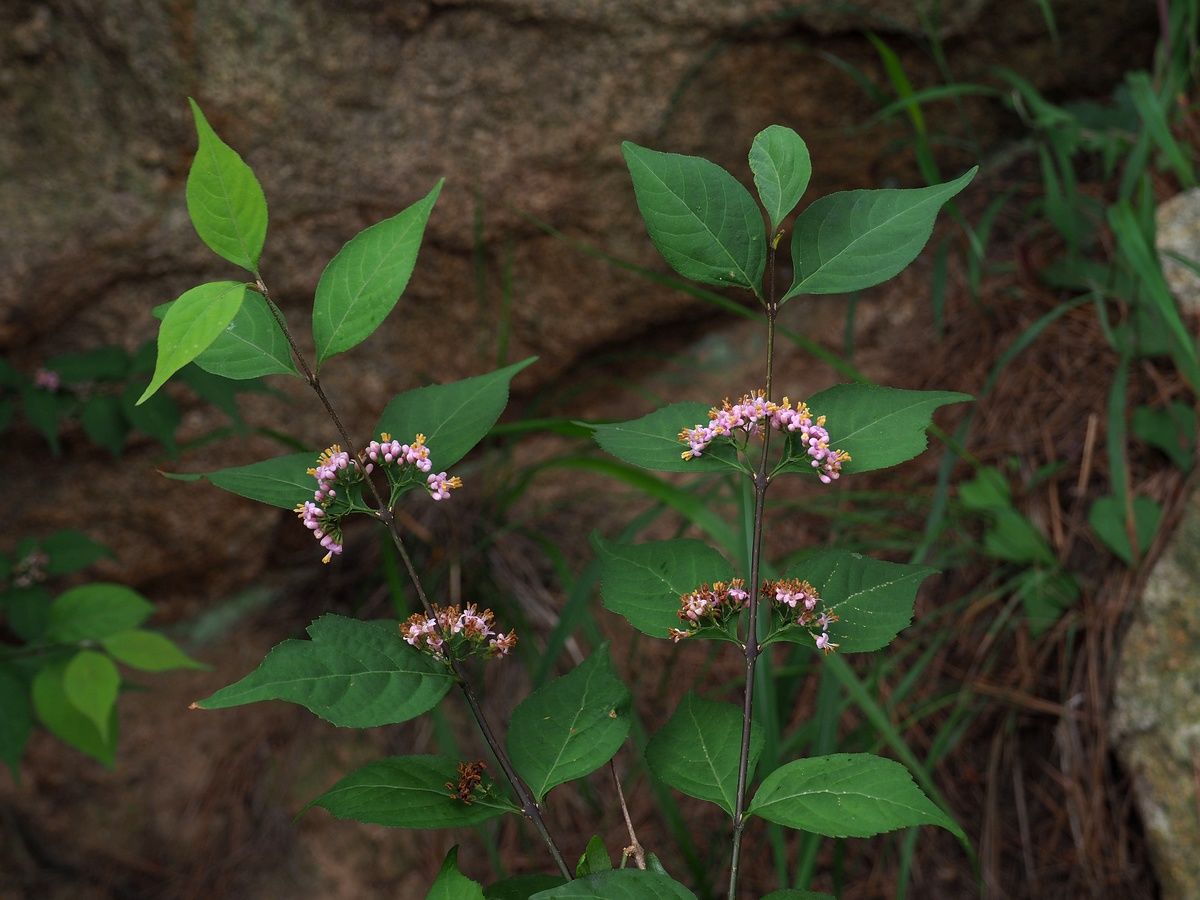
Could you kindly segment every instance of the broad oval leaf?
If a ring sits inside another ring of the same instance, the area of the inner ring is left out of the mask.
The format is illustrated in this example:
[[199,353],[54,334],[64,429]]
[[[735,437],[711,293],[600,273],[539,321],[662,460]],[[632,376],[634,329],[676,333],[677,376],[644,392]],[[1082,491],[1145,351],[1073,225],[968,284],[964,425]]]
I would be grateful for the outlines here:
[[[1131,549],[1126,524],[1126,511],[1123,501],[1113,496],[1109,495],[1098,498],[1091,506],[1088,517],[1089,524],[1108,549],[1130,566],[1134,564],[1135,556]],[[1148,549],[1158,528],[1162,513],[1161,507],[1151,497],[1135,496],[1132,502],[1135,535],[1139,545],[1136,558],[1140,559]]]
[[681,456],[689,447],[678,439],[681,431],[708,422],[710,407],[698,402],[682,402],[666,406],[637,419],[619,423],[591,425],[596,442],[608,453],[626,462],[655,471],[686,472],[742,471],[734,446],[726,441],[716,441],[699,456],[686,460]]
[[132,589],[119,584],[95,582],[70,589],[56,598],[50,608],[47,629],[47,637],[59,643],[73,643],[84,640],[99,640],[113,634],[139,626],[154,612],[152,604]]
[[53,734],[65,743],[110,767],[114,762],[118,730],[116,708],[112,708],[104,736],[93,722],[76,708],[67,697],[64,687],[64,677],[67,661],[62,660],[43,667],[35,675],[32,685],[32,701],[38,720]]
[[0,762],[7,764],[15,777],[27,742],[32,730],[32,711],[29,685],[13,671],[0,666],[0,710],[4,711],[0,718]]
[[113,552],[81,532],[73,529],[64,529],[53,533],[39,541],[40,549],[47,555],[46,572],[51,575],[69,574],[86,568],[104,558],[114,558]]
[[811,162],[808,149],[802,138],[793,129],[772,124],[755,136],[749,155],[749,163],[760,199],[767,212],[773,234],[777,230],[784,218],[792,212],[807,188],[811,175]]
[[291,510],[298,504],[311,499],[316,488],[314,480],[306,471],[314,465],[317,453],[296,453],[261,461],[257,463],[205,473],[166,473],[168,477],[178,480],[193,481],[203,478],[216,486],[235,494],[281,508]]
[[204,669],[209,667],[190,658],[172,641],[160,633],[139,629],[130,629],[109,635],[101,639],[102,646],[117,661],[141,671],[156,672],[187,668]]
[[400,636],[395,623],[365,621],[329,614],[316,619],[307,629],[312,640],[289,639],[272,649],[257,669],[233,685],[224,688],[194,705],[204,709],[220,709],[268,700],[279,700],[299,704],[332,724],[345,727],[364,728],[404,722],[429,710],[440,701],[454,682],[451,674],[444,664],[408,645]]
[[[742,710],[730,704],[706,700],[689,691],[680,703],[672,717],[650,740],[645,751],[646,762],[657,778],[685,794],[718,804],[731,816],[735,805],[743,721]],[[760,729],[752,722],[749,750],[749,774],[752,775],[764,742]]]
[[703,584],[732,578],[732,568],[717,550],[702,542],[690,539],[680,539],[632,545],[606,541],[597,534],[591,540],[600,561],[601,596],[604,607],[626,618],[634,628],[652,637],[667,639],[669,629],[679,627],[678,613],[681,596]]
[[[916,593],[923,581],[938,570],[927,567],[881,561],[848,551],[830,549],[815,551],[788,567],[788,576],[807,580],[816,588],[822,598],[821,607],[831,609],[840,619],[829,628],[830,638],[837,644],[839,652],[865,652],[883,648],[911,622]],[[813,638],[805,629],[793,629],[781,633],[777,639],[814,647]]]
[[749,807],[748,813],[786,827],[832,837],[865,837],[913,825],[932,824],[946,829],[963,840],[963,831],[952,819],[930,801],[915,783],[907,769],[897,762],[868,754],[835,754],[794,761],[778,768],[764,779]]
[[189,290],[172,303],[160,326],[158,337],[158,352],[154,374],[150,383],[137,401],[139,406],[157,391],[174,373],[197,357],[218,338],[238,313],[246,293],[244,283],[224,281],[203,284]]
[[82,650],[75,654],[67,664],[63,674],[63,690],[71,704],[95,725],[103,739],[107,739],[108,726],[117,698],[120,682],[120,677],[116,666],[107,655],[91,650]]
[[462,874],[457,865],[458,846],[450,849],[435,880],[426,896],[426,900],[484,900],[483,888],[480,884]]
[[440,180],[426,196],[395,216],[366,228],[344,245],[325,268],[317,286],[313,310],[313,333],[319,365],[331,356],[352,348],[371,335],[391,311],[405,289],[414,269],[427,221],[444,182]]
[[[932,420],[933,412],[941,406],[971,401],[971,395],[944,391],[915,391],[857,383],[837,385],[811,397],[807,403],[815,416],[825,416],[831,447],[851,453],[851,460],[843,466],[843,473],[859,473],[890,467],[914,458],[925,450],[927,445],[926,431]],[[789,463],[788,470],[813,472],[808,457]]]
[[669,264],[684,277],[706,284],[743,287],[760,294],[766,258],[766,243],[761,212],[748,192],[733,176],[714,163],[701,158],[650,150],[627,141],[622,144],[622,151],[632,177],[637,203],[652,241]]
[[682,885],[665,875],[647,870],[629,869],[620,869],[576,879],[558,887],[536,893],[529,900],[696,900],[696,895]]
[[[211,374],[235,380],[245,380],[273,374],[299,375],[286,336],[262,295],[247,289],[241,308],[227,326],[209,346],[194,359],[195,364]],[[173,306],[173,302],[154,308],[153,313],[161,318]]]
[[418,433],[425,434],[435,472],[444,470],[461,460],[487,434],[503,412],[508,402],[510,383],[516,375],[535,361],[537,357],[531,357],[496,371],[441,385],[431,385],[404,392],[394,397],[385,408],[376,427],[376,433],[387,431],[402,441],[410,441]]
[[845,293],[870,287],[893,277],[915,259],[929,239],[938,211],[973,179],[978,167],[974,167],[956,180],[923,188],[905,189],[861,190],[838,192],[816,200],[801,213],[794,224],[791,246],[795,278],[782,300],[801,294]]
[[255,274],[266,235],[268,216],[265,196],[254,173],[235,151],[222,141],[211,127],[196,102],[189,97],[199,141],[199,146],[188,175],[186,193],[189,215],[200,239],[221,257]]
[[605,644],[571,672],[544,685],[521,702],[513,712],[506,741],[513,764],[539,801],[556,785],[585,776],[611,759],[627,735],[631,724],[629,713],[630,690],[615,676]]
[[490,779],[483,780],[491,789],[481,796],[478,789],[470,804],[457,799],[446,785],[458,782],[457,759],[443,756],[420,755],[386,758],[369,763],[341,779],[329,790],[309,803],[306,807],[320,806],[339,818],[393,827],[430,829],[471,826],[519,809],[503,797]]

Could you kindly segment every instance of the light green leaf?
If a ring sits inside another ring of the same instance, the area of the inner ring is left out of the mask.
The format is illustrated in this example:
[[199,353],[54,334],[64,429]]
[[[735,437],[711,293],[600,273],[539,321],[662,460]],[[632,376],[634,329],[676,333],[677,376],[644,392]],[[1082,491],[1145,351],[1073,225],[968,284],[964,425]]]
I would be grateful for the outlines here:
[[[1131,549],[1127,530],[1125,505],[1119,498],[1109,495],[1097,499],[1090,508],[1088,519],[1090,525],[1105,546],[1129,566],[1133,566],[1135,556]],[[1141,558],[1149,548],[1158,529],[1162,513],[1160,505],[1149,497],[1135,496],[1132,502],[1135,535],[1138,543],[1137,559]]]
[[67,664],[63,674],[63,690],[71,704],[95,725],[102,739],[107,739],[107,729],[117,697],[120,683],[120,677],[116,667],[110,658],[104,654],[91,650],[84,650],[75,654]]
[[613,867],[611,858],[602,838],[598,835],[594,835],[588,842],[576,866],[576,878],[581,878],[598,872],[611,870]]
[[[853,458],[843,466],[843,473],[859,473],[893,466],[919,455],[927,446],[926,430],[931,422],[933,412],[941,406],[972,400],[968,394],[942,391],[915,391],[861,384],[841,384],[810,397],[808,404],[814,416],[825,416],[831,447],[849,452]],[[789,470],[814,472],[806,456],[788,465]]]
[[593,425],[595,441],[608,453],[626,462],[654,471],[699,472],[729,471],[731,467],[740,469],[736,451],[729,441],[716,441],[699,456],[688,460],[682,459],[682,453],[690,448],[678,439],[680,432],[708,422],[710,407],[698,402],[682,402],[663,407],[638,419],[619,423]]
[[38,671],[32,683],[32,697],[34,709],[40,722],[54,735],[69,745],[111,767],[115,756],[117,729],[116,706],[112,708],[104,736],[93,722],[76,708],[67,697],[64,687],[64,677],[67,661],[63,660],[46,666]]
[[761,213],[748,191],[720,166],[701,158],[653,151],[625,141],[621,148],[632,178],[637,202],[650,237],[668,263],[684,277],[706,284],[744,287],[760,295],[766,256],[766,243]]
[[244,283],[227,281],[202,284],[187,291],[171,304],[160,326],[158,338],[158,354],[153,378],[137,402],[138,406],[157,391],[168,378],[210,346],[224,331],[237,314],[247,292]]
[[485,900],[527,900],[539,892],[560,886],[566,883],[562,877],[538,874],[512,876],[485,888],[484,893]]
[[667,876],[654,872],[635,869],[619,869],[587,876],[532,895],[531,900],[696,900],[696,895]]
[[438,875],[426,896],[426,900],[485,900],[481,884],[468,878],[459,871],[457,864],[458,847],[454,846],[447,854]]
[[[209,373],[233,380],[246,380],[272,374],[299,375],[286,336],[262,295],[255,291],[247,290],[242,305],[235,316],[213,342],[194,359],[195,364]],[[160,318],[174,305],[174,301],[154,308],[153,314]]]
[[18,771],[20,761],[32,729],[32,710],[30,700],[30,688],[16,673],[0,666],[0,761],[8,765],[15,777]]
[[772,234],[776,231],[785,217],[791,213],[805,192],[811,175],[811,161],[806,144],[794,130],[778,125],[771,125],[755,136],[749,155],[749,163],[760,199],[770,218]]
[[960,838],[964,837],[961,828],[921,792],[906,769],[897,762],[867,754],[836,754],[793,761],[779,768],[766,777],[753,798],[747,813],[787,827],[832,837],[865,837],[913,825],[932,824],[945,828]]
[[[735,805],[743,721],[742,710],[729,704],[706,700],[688,692],[668,722],[650,740],[645,751],[646,762],[657,778],[687,795],[718,804],[731,816]],[[753,773],[764,742],[760,729],[752,722],[749,752],[749,776]]]
[[631,724],[628,708],[631,694],[613,671],[605,644],[571,672],[550,682],[532,693],[516,707],[511,718],[507,741],[512,762],[539,802],[556,785],[585,776],[607,762],[615,753],[627,735]]
[[835,193],[816,200],[801,213],[795,222],[791,247],[795,278],[783,300],[801,294],[845,293],[870,287],[893,277],[915,259],[929,239],[938,212],[943,204],[959,193],[973,178],[977,171],[975,167],[954,181],[918,189],[860,190]]
[[313,332],[319,365],[331,356],[354,347],[373,333],[391,311],[405,289],[414,269],[427,221],[444,182],[440,179],[429,194],[397,215],[365,229],[345,244],[325,268],[317,287],[313,311]]
[[158,672],[182,668],[205,669],[209,667],[190,658],[173,642],[159,633],[140,629],[131,629],[104,636],[100,642],[105,650],[118,661],[133,668],[149,672]]
[[170,477],[180,480],[193,481],[202,478],[216,486],[235,494],[281,508],[291,510],[298,504],[311,499],[316,488],[315,480],[306,471],[314,465],[318,453],[295,453],[262,461],[249,465],[229,468],[206,473],[165,473]]
[[266,235],[268,217],[265,196],[254,173],[235,151],[222,141],[208,123],[198,105],[189,97],[199,140],[199,146],[188,176],[186,189],[187,205],[191,220],[201,240],[221,257],[255,274]]
[[678,612],[681,596],[694,590],[702,584],[731,579],[732,569],[719,552],[702,542],[690,539],[680,539],[631,545],[605,541],[597,534],[591,539],[600,562],[601,594],[604,607],[626,618],[634,628],[652,637],[666,639],[670,628],[679,628]]
[[51,605],[46,637],[61,643],[71,643],[83,640],[96,640],[139,626],[153,613],[153,606],[141,595],[129,588],[118,584],[95,582],[71,589],[58,596]]
[[[916,593],[924,579],[938,571],[932,568],[881,561],[848,551],[828,549],[815,551],[788,567],[788,576],[808,580],[821,595],[820,607],[832,610],[840,619],[829,628],[830,638],[839,645],[839,652],[865,652],[883,648],[911,622]],[[804,629],[791,629],[781,633],[776,639],[815,647],[813,637]]]
[[485,776],[484,783],[491,789],[484,795],[477,789],[471,803],[467,804],[453,796],[447,784],[456,784],[459,778],[456,759],[442,756],[407,756],[382,759],[368,764],[341,779],[329,790],[307,805],[325,808],[336,817],[391,827],[428,829],[472,826],[518,809],[500,795],[493,782]]
[[257,669],[233,685],[223,688],[195,705],[203,709],[220,709],[268,700],[279,700],[299,704],[332,724],[345,727],[365,728],[407,721],[434,707],[450,688],[454,680],[447,666],[407,644],[400,636],[395,622],[369,622],[328,614],[316,619],[307,629],[312,640],[288,640],[273,648]]
[[521,371],[535,361],[535,356],[490,373],[440,385],[432,385],[404,392],[394,397],[385,408],[377,425],[375,436],[384,430],[403,442],[410,442],[417,433],[425,434],[435,472],[445,470],[462,459],[491,429],[507,405],[511,380]]

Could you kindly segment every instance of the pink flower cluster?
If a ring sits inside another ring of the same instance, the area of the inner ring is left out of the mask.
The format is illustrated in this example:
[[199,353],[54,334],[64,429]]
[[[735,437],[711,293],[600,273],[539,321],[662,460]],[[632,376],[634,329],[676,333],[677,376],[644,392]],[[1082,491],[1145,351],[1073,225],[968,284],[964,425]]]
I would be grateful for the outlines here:
[[507,655],[517,643],[516,631],[505,633],[493,631],[494,615],[491,609],[480,610],[474,603],[461,609],[457,606],[433,607],[434,617],[430,618],[421,613],[416,613],[400,625],[400,633],[406,642],[439,658],[458,659],[481,653],[490,657]]
[[50,392],[55,392],[61,387],[61,376],[55,371],[41,367],[36,370],[34,377],[34,385],[38,388]]
[[[839,646],[830,640],[828,632],[830,625],[838,620],[838,616],[826,608],[817,616],[816,608],[821,599],[819,593],[809,582],[797,579],[783,579],[763,582],[760,592],[762,597],[769,602],[773,601],[782,612],[786,608],[786,617],[790,619],[792,612],[798,611],[794,624],[808,629],[818,648],[827,654],[832,652]],[[813,628],[820,628],[819,632]]]
[[[423,473],[431,473],[432,465],[425,435],[417,434],[411,444],[402,444],[385,431],[378,441],[371,441],[364,453],[365,472],[373,472],[376,464],[383,465],[391,483],[394,476],[401,475],[399,466],[411,465]],[[438,501],[448,498],[451,490],[462,487],[462,480],[456,476],[450,478],[445,471],[427,476],[426,485],[432,499]]]
[[681,596],[678,616],[685,628],[670,628],[667,635],[676,643],[688,637],[705,624],[720,624],[732,613],[740,612],[749,602],[749,595],[741,579],[734,579],[728,583],[715,581],[711,586],[706,583],[694,590]]
[[347,452],[341,449],[340,445],[334,444],[322,451],[317,466],[306,470],[308,474],[316,479],[317,487],[312,500],[296,505],[295,511],[304,524],[327,552],[322,559],[322,563],[329,563],[334,555],[340,555],[343,550],[340,518],[329,514],[328,505],[339,496],[336,487],[353,473],[357,474],[357,467]]
[[793,408],[788,398],[784,397],[781,403],[767,400],[762,390],[746,395],[736,404],[725,401],[721,407],[710,409],[708,423],[682,429],[678,439],[690,447],[680,455],[686,460],[701,456],[712,441],[719,437],[731,438],[738,429],[749,435],[759,433],[764,424],[775,430],[785,432],[797,440],[811,459],[812,467],[819,470],[819,479],[827,485],[840,476],[842,465],[852,457],[844,451],[831,449],[829,445],[830,436],[824,426],[825,416],[814,418],[806,404],[801,401]]

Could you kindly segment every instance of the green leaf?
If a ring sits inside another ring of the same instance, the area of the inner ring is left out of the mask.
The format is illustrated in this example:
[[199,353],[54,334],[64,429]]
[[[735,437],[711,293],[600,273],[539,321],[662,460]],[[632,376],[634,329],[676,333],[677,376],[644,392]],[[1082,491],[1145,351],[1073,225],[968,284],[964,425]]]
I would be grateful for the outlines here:
[[778,125],[771,125],[755,136],[749,155],[749,163],[760,199],[770,218],[772,234],[777,231],[784,218],[792,212],[807,188],[811,174],[811,161],[806,144],[794,130]]
[[708,422],[710,407],[698,402],[682,402],[663,407],[635,420],[618,423],[593,425],[595,441],[608,453],[624,461],[650,470],[678,472],[715,472],[741,468],[733,445],[728,442],[715,442],[698,457],[686,461],[681,455],[689,446],[679,440],[679,434],[684,429]]
[[226,281],[202,284],[186,292],[173,302],[167,311],[160,326],[158,338],[158,354],[153,378],[137,402],[138,406],[156,392],[175,372],[194,359],[220,336],[239,311],[247,291],[244,283]]
[[527,900],[539,892],[560,886],[566,883],[562,877],[538,874],[512,876],[485,888],[484,893],[485,900]]
[[13,588],[0,594],[0,608],[4,609],[8,628],[19,638],[26,642],[36,641],[44,635],[49,623],[51,604],[49,594],[40,584],[25,588]]
[[478,788],[470,804],[457,799],[446,785],[458,783],[457,761],[451,757],[435,756],[407,756],[387,758],[369,763],[341,779],[329,790],[308,804],[326,809],[336,817],[392,827],[429,829],[472,826],[518,809],[500,795],[490,779],[483,779],[489,790],[483,795]]
[[766,256],[766,244],[761,213],[748,191],[720,166],[701,158],[650,150],[626,141],[621,147],[632,178],[637,202],[652,241],[669,264],[684,277],[706,284],[744,287],[760,295]]
[[836,900],[833,895],[805,890],[784,889],[782,890],[774,891],[762,898],[762,900]]
[[78,530],[70,529],[63,529],[47,536],[39,541],[41,549],[48,557],[46,569],[48,575],[64,575],[85,569],[104,558],[114,558],[111,551]]
[[[830,549],[815,551],[788,567],[788,576],[808,580],[821,595],[820,607],[832,610],[840,618],[829,629],[832,640],[839,645],[839,652],[866,652],[884,647],[911,622],[916,593],[924,579],[938,571],[928,567],[886,562],[847,551]],[[814,647],[813,638],[805,629],[790,629],[781,633],[777,639]]]
[[896,275],[915,259],[930,238],[936,216],[942,205],[960,192],[973,178],[977,171],[975,167],[954,181],[917,189],[860,190],[835,193],[816,200],[801,213],[794,224],[791,248],[795,277],[783,300],[802,294],[847,293],[876,285]]
[[1156,409],[1144,406],[1136,407],[1132,417],[1132,430],[1139,439],[1163,451],[1182,472],[1190,471],[1194,463],[1196,447],[1197,417],[1191,406],[1174,400],[1165,408]]
[[440,179],[429,194],[397,215],[365,229],[345,244],[325,268],[317,286],[313,311],[313,332],[319,365],[332,356],[355,346],[372,334],[394,307],[407,285],[416,262],[426,224],[444,182]]
[[[1134,563],[1135,555],[1131,550],[1127,528],[1125,504],[1119,499],[1110,495],[1096,499],[1090,509],[1088,519],[1093,530],[1109,550],[1131,567]],[[1161,519],[1162,509],[1152,498],[1137,495],[1132,500],[1134,527],[1138,548],[1136,556],[1139,561],[1148,549],[1156,533]]]
[[152,614],[154,608],[144,597],[127,587],[118,584],[95,582],[71,589],[56,597],[50,608],[47,636],[56,642],[71,643],[83,640],[97,640],[139,626]]
[[963,833],[959,826],[925,796],[913,781],[909,771],[897,762],[867,754],[835,754],[793,761],[778,768],[765,778],[751,802],[748,813],[786,827],[832,837],[866,837],[904,827],[922,824],[937,824],[963,839]]
[[507,405],[510,383],[515,375],[534,362],[535,356],[490,373],[440,385],[432,385],[404,392],[394,397],[385,408],[376,427],[376,433],[387,431],[403,442],[410,442],[417,433],[425,434],[435,472],[445,470],[463,458],[491,429]]
[[131,382],[121,394],[122,409],[133,426],[161,443],[171,454],[175,454],[177,449],[174,434],[182,419],[177,403],[166,393],[160,393],[144,401],[140,400],[137,384]]
[[[645,751],[646,763],[657,778],[687,795],[718,804],[731,816],[735,805],[743,721],[742,710],[729,704],[706,700],[690,692],[685,696],[668,722],[650,740]],[[760,729],[752,721],[748,775],[752,775],[764,743]]]
[[158,633],[140,629],[132,629],[112,634],[100,639],[104,649],[118,661],[133,668],[149,672],[158,672],[176,669],[205,669],[209,667],[190,658],[172,641]]
[[[825,416],[831,446],[851,454],[851,461],[843,466],[843,473],[859,473],[890,467],[919,455],[927,446],[926,430],[931,422],[933,412],[941,406],[972,400],[969,394],[941,391],[916,391],[862,384],[841,384],[810,397],[808,404],[814,416]],[[813,472],[807,456],[788,464],[791,470]]]
[[96,381],[118,381],[124,379],[129,373],[130,357],[123,348],[115,346],[102,346],[84,352],[57,355],[47,360],[43,367],[57,373],[64,383],[73,384]]
[[634,628],[653,637],[666,639],[669,629],[679,627],[680,598],[705,583],[731,580],[732,568],[719,552],[705,543],[690,538],[630,545],[606,541],[598,535],[593,535],[592,542],[600,562],[601,594],[604,607],[626,618]]
[[458,846],[453,846],[447,854],[438,875],[426,896],[426,900],[483,900],[484,896],[482,885],[468,878],[459,871],[457,864]]
[[189,98],[198,136],[199,145],[188,176],[186,189],[187,205],[192,224],[201,240],[218,255],[252,273],[256,273],[266,234],[268,217],[266,199],[254,173],[235,151],[222,141],[208,123],[196,102]]
[[65,743],[111,767],[114,761],[118,729],[115,704],[110,713],[110,717],[103,735],[93,722],[76,708],[68,698],[64,688],[64,673],[68,663],[64,659],[50,664],[39,670],[32,683],[32,697],[34,709],[39,720],[49,731]]
[[[209,373],[234,380],[246,380],[272,374],[299,375],[287,339],[263,296],[255,291],[247,290],[242,304],[234,318],[209,346],[194,359],[195,364]],[[174,305],[174,301],[155,308],[153,314],[161,318]]]
[[0,666],[0,761],[7,764],[15,777],[18,772],[19,764],[32,729],[32,712],[29,686],[13,672]]
[[119,397],[111,394],[98,394],[85,401],[80,418],[83,429],[91,441],[117,457],[121,454],[130,425],[124,414]]
[[532,895],[531,900],[696,900],[696,895],[667,876],[655,872],[632,869],[622,869],[590,875]]
[[74,655],[66,665],[63,675],[63,690],[71,704],[95,725],[102,739],[107,739],[107,729],[117,698],[120,682],[120,677],[116,667],[110,658],[104,654],[91,650],[82,650]]
[[512,714],[507,741],[512,762],[539,802],[556,785],[585,776],[607,762],[616,752],[628,733],[631,723],[628,708],[631,694],[614,673],[605,644],[574,670],[536,690],[518,705]]
[[294,509],[296,505],[312,498],[316,486],[314,480],[306,471],[314,465],[317,454],[305,452],[286,455],[243,466],[229,468],[206,473],[177,473],[168,475],[181,480],[206,479],[212,484],[234,494],[288,510]]
[[32,427],[45,438],[51,449],[53,455],[57,456],[61,452],[58,434],[60,420],[67,412],[72,404],[71,398],[51,391],[30,387],[21,389],[22,407],[27,420]]
[[395,622],[369,622],[328,614],[312,622],[307,630],[312,640],[288,640],[273,648],[257,669],[233,685],[223,688],[195,705],[204,709],[220,709],[268,700],[281,700],[298,704],[337,726],[363,728],[399,723],[413,718],[437,705],[454,681],[445,664],[408,645],[400,636]]
[[594,835],[588,842],[585,849],[576,866],[576,878],[582,878],[599,872],[612,870],[613,866],[611,858],[602,838],[598,835]]

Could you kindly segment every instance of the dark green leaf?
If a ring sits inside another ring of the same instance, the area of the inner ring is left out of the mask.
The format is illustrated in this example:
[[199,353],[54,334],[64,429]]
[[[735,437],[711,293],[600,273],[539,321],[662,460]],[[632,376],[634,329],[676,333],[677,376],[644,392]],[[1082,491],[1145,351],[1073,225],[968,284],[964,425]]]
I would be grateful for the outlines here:
[[317,453],[295,453],[244,466],[234,467],[207,473],[180,473],[181,480],[194,480],[201,477],[218,487],[241,496],[291,511],[298,504],[311,499],[316,488],[314,480],[306,471],[315,464]]
[[156,440],[165,447],[168,452],[174,455],[177,449],[174,435],[182,419],[178,406],[170,396],[165,393],[159,393],[139,404],[139,392],[136,384],[130,384],[122,394],[121,399],[123,411],[133,426]]
[[679,434],[684,429],[708,422],[709,407],[697,402],[683,402],[666,406],[638,419],[620,423],[593,425],[596,442],[608,453],[626,462],[656,471],[689,472],[727,471],[741,468],[733,445],[728,442],[715,442],[698,457],[686,460],[681,457],[689,446],[679,440]]
[[105,737],[85,715],[77,710],[67,697],[63,682],[67,661],[61,660],[50,664],[39,670],[33,680],[32,689],[33,706],[40,722],[54,735],[69,745],[111,767],[114,761],[117,738],[117,719],[115,705],[111,711]]
[[459,871],[457,864],[458,847],[454,846],[447,854],[438,875],[426,896],[426,900],[483,900],[484,894],[480,884],[468,878]]
[[1145,442],[1163,451],[1182,472],[1190,471],[1194,463],[1196,449],[1197,419],[1195,411],[1189,405],[1176,401],[1161,409],[1140,406],[1135,409],[1132,418],[1132,428],[1135,435]]
[[[1088,519],[1091,527],[1107,548],[1131,567],[1134,563],[1134,554],[1131,549],[1126,524],[1126,511],[1124,503],[1114,496],[1105,496],[1097,499],[1090,508]],[[1132,503],[1136,537],[1138,544],[1137,559],[1141,558],[1149,547],[1157,531],[1162,512],[1160,505],[1148,497],[1136,496]]]
[[399,394],[388,403],[378,423],[376,433],[387,431],[403,442],[410,442],[417,433],[425,434],[435,472],[445,470],[460,460],[487,434],[507,406],[510,382],[515,375],[534,362],[536,356],[489,373],[446,384],[423,387]]
[[129,430],[129,423],[124,414],[119,397],[109,394],[98,394],[88,399],[84,404],[81,415],[81,423],[84,431],[92,442],[107,450],[115,456],[119,456],[124,448],[125,439]]
[[659,873],[634,869],[623,869],[591,875],[535,894],[529,900],[696,900],[696,895],[682,885]]
[[30,425],[45,438],[55,456],[60,454],[60,446],[58,434],[60,420],[72,404],[71,398],[53,392],[33,387],[26,387],[21,390],[22,407],[26,418]]
[[807,188],[811,174],[811,161],[806,144],[794,130],[779,125],[772,125],[760,132],[754,139],[749,156],[749,163],[760,199],[768,214],[772,232],[776,231],[785,217],[795,208]]
[[705,583],[731,580],[733,570],[717,550],[697,540],[681,539],[632,545],[606,542],[596,534],[592,541],[600,561],[602,603],[607,609],[625,617],[634,628],[653,637],[667,639],[669,629],[681,626],[678,614],[681,597]]
[[897,762],[867,754],[835,754],[793,761],[779,768],[766,777],[753,798],[747,813],[787,827],[832,837],[866,837],[904,827],[922,824],[935,824],[962,838],[963,834],[959,826],[925,796],[913,781],[907,769]]
[[792,254],[795,277],[783,300],[801,294],[847,293],[876,285],[896,275],[915,259],[930,237],[936,216],[942,205],[966,187],[977,171],[977,166],[954,181],[917,189],[860,190],[835,193],[816,200],[800,214],[793,227]]
[[[814,416],[825,416],[831,447],[851,453],[852,460],[843,466],[843,473],[859,473],[893,466],[919,455],[927,446],[926,430],[931,422],[933,412],[941,406],[972,400],[968,394],[940,391],[914,391],[863,384],[841,384],[816,394],[807,402]],[[789,469],[813,472],[806,456],[790,464]]]
[[32,710],[30,700],[30,688],[16,673],[0,666],[0,761],[8,765],[14,776],[17,774],[20,760],[32,729]]
[[362,621],[329,614],[316,619],[307,629],[312,640],[288,640],[273,648],[257,669],[233,685],[223,688],[195,705],[204,709],[220,709],[268,700],[281,700],[298,704],[333,724],[345,727],[364,728],[408,721],[435,706],[450,688],[454,680],[445,664],[408,645],[400,636],[395,623]]
[[536,690],[518,705],[512,714],[507,741],[512,762],[539,802],[552,787],[585,776],[611,759],[627,735],[631,724],[628,708],[630,693],[613,671],[605,644],[571,672]]
[[451,757],[433,756],[406,756],[382,759],[368,764],[343,778],[329,790],[307,805],[323,807],[337,817],[392,827],[429,829],[471,826],[518,809],[500,795],[491,779],[483,779],[489,790],[485,795],[477,788],[471,804],[454,797],[452,786],[458,782],[457,761]]
[[654,151],[624,141],[622,151],[630,171],[639,208],[652,241],[669,264],[684,277],[707,284],[744,287],[760,295],[766,256],[766,244],[761,213],[748,191],[721,167],[701,158]]
[[[706,700],[689,691],[680,703],[670,720],[650,740],[645,750],[646,762],[657,778],[685,794],[715,803],[732,816],[735,803],[743,723],[742,710],[729,704]],[[752,776],[764,742],[760,729],[752,723],[749,751],[748,775]]]
[[443,183],[440,179],[429,194],[397,215],[365,229],[345,244],[325,268],[317,287],[313,311],[313,332],[319,365],[331,356],[352,348],[372,334],[392,310],[408,283],[416,262],[426,224]]
[[43,367],[58,374],[64,383],[71,384],[96,381],[119,381],[129,374],[130,357],[122,348],[115,346],[101,346],[85,352],[58,355],[47,360]]
[[535,874],[511,876],[484,889],[485,900],[527,900],[538,892],[557,887],[566,883],[563,878],[555,876]]
[[612,870],[613,866],[611,858],[602,838],[598,835],[594,835],[589,841],[576,866],[575,878],[582,878],[599,872]]
[[153,606],[141,595],[129,588],[118,584],[96,582],[71,589],[57,597],[51,606],[47,635],[55,641],[69,643],[84,640],[95,640],[139,626],[153,613]]
[[46,570],[49,575],[60,575],[72,573],[86,568],[104,558],[114,558],[111,551],[79,531],[71,529],[65,529],[50,534],[39,542],[41,548],[48,558]]
[[220,139],[208,123],[198,105],[189,98],[198,135],[198,149],[188,175],[186,191],[188,211],[193,225],[202,241],[221,257],[251,272],[256,272],[266,235],[268,216],[266,200],[261,187],[253,172],[237,153]]
[[36,641],[43,636],[49,623],[51,604],[49,594],[43,587],[37,585],[25,588],[13,588],[0,595],[0,606],[6,611],[7,625],[17,637],[27,642]]
[[837,900],[832,895],[804,890],[786,889],[772,892],[761,899],[763,900]]

